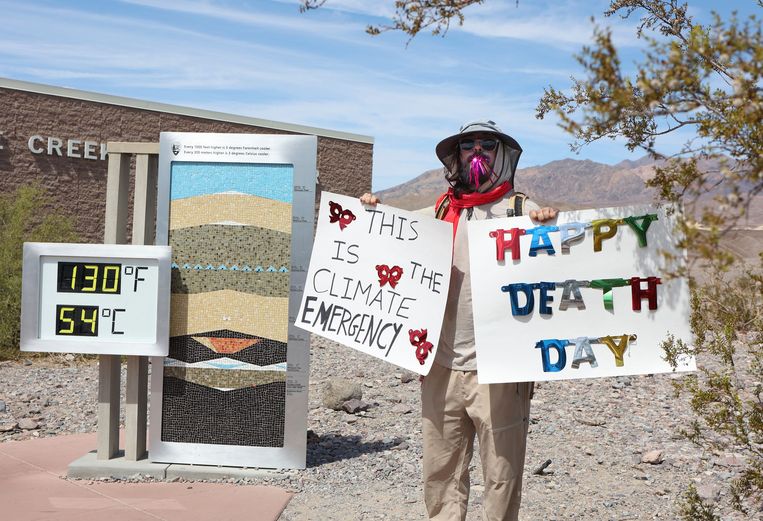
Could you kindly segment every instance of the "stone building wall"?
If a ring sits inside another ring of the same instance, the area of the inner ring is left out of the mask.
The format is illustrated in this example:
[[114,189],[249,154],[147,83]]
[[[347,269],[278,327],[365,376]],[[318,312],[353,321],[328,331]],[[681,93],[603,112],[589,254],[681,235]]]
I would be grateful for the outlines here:
[[[101,158],[100,145],[112,141],[158,142],[160,131],[287,134],[291,132],[269,128],[106,103],[0,87],[0,193],[10,193],[20,185],[35,181],[47,191],[53,210],[73,217],[81,240],[85,242],[102,242],[105,207],[107,160]],[[317,167],[320,177],[319,189],[355,196],[370,191],[373,145],[369,143],[318,135]],[[56,140],[48,144],[48,138],[60,138],[61,157],[55,151]],[[33,141],[33,148],[44,151],[36,154],[30,151],[28,141],[34,136],[42,137]],[[48,145],[53,147],[48,155]]]

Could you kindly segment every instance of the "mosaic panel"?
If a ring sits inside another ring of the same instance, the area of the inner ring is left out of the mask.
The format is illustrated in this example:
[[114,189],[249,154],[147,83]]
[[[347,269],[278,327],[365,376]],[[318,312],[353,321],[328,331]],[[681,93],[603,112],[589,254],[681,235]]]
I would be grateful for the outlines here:
[[170,351],[163,368],[162,441],[268,447],[282,447],[284,438],[289,280],[290,275],[292,167],[288,165],[259,165],[204,163],[176,163],[171,167],[170,243],[173,252]]

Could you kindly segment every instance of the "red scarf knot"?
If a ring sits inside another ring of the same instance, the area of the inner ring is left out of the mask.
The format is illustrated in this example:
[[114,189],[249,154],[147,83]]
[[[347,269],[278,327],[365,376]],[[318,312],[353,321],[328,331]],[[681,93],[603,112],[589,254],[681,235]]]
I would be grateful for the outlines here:
[[449,188],[448,192],[440,196],[435,206],[436,209],[441,207],[442,203],[447,205],[447,212],[442,220],[453,223],[453,236],[455,237],[461,211],[466,208],[470,208],[494,202],[500,199],[512,190],[512,184],[507,181],[489,191],[484,193],[475,192],[462,194],[457,198],[453,187]]

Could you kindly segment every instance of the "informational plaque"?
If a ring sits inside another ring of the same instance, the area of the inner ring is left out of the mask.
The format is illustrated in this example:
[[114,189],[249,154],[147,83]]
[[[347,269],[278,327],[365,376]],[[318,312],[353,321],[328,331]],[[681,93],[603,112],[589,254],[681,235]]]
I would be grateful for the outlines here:
[[21,351],[36,351],[123,355],[167,355],[168,349],[170,248],[151,246],[54,243],[25,243],[22,288]]
[[303,468],[306,463],[307,399],[309,364],[309,335],[290,325],[297,311],[311,249],[314,225],[317,140],[315,136],[184,133],[162,133],[160,137],[158,219],[157,242],[172,246],[171,285],[170,346],[167,358],[152,360],[152,382],[150,458],[159,462],[278,468]]
[[[688,285],[683,278],[672,278],[666,273],[665,252],[680,262],[684,255],[676,246],[673,219],[664,210],[648,206],[627,207],[563,212],[552,222],[538,224],[525,217],[470,221],[468,225],[478,371],[479,382],[485,383],[557,380],[669,372],[674,370],[666,360],[660,344],[670,336],[688,343],[692,341],[689,323],[690,305]],[[686,357],[679,360],[678,371],[695,370],[695,359]]]

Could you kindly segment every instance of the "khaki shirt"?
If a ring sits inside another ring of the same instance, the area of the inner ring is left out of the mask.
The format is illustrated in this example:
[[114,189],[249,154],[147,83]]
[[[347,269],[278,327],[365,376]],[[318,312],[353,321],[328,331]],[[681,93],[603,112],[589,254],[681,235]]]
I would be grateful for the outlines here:
[[[441,334],[435,359],[435,363],[452,369],[466,371],[476,371],[476,355],[468,247],[467,221],[506,217],[510,208],[509,199],[513,191],[496,202],[474,207],[470,217],[469,209],[462,210],[455,239],[449,291]],[[524,202],[523,214],[527,215],[532,210],[541,209],[538,205],[528,199]]]

